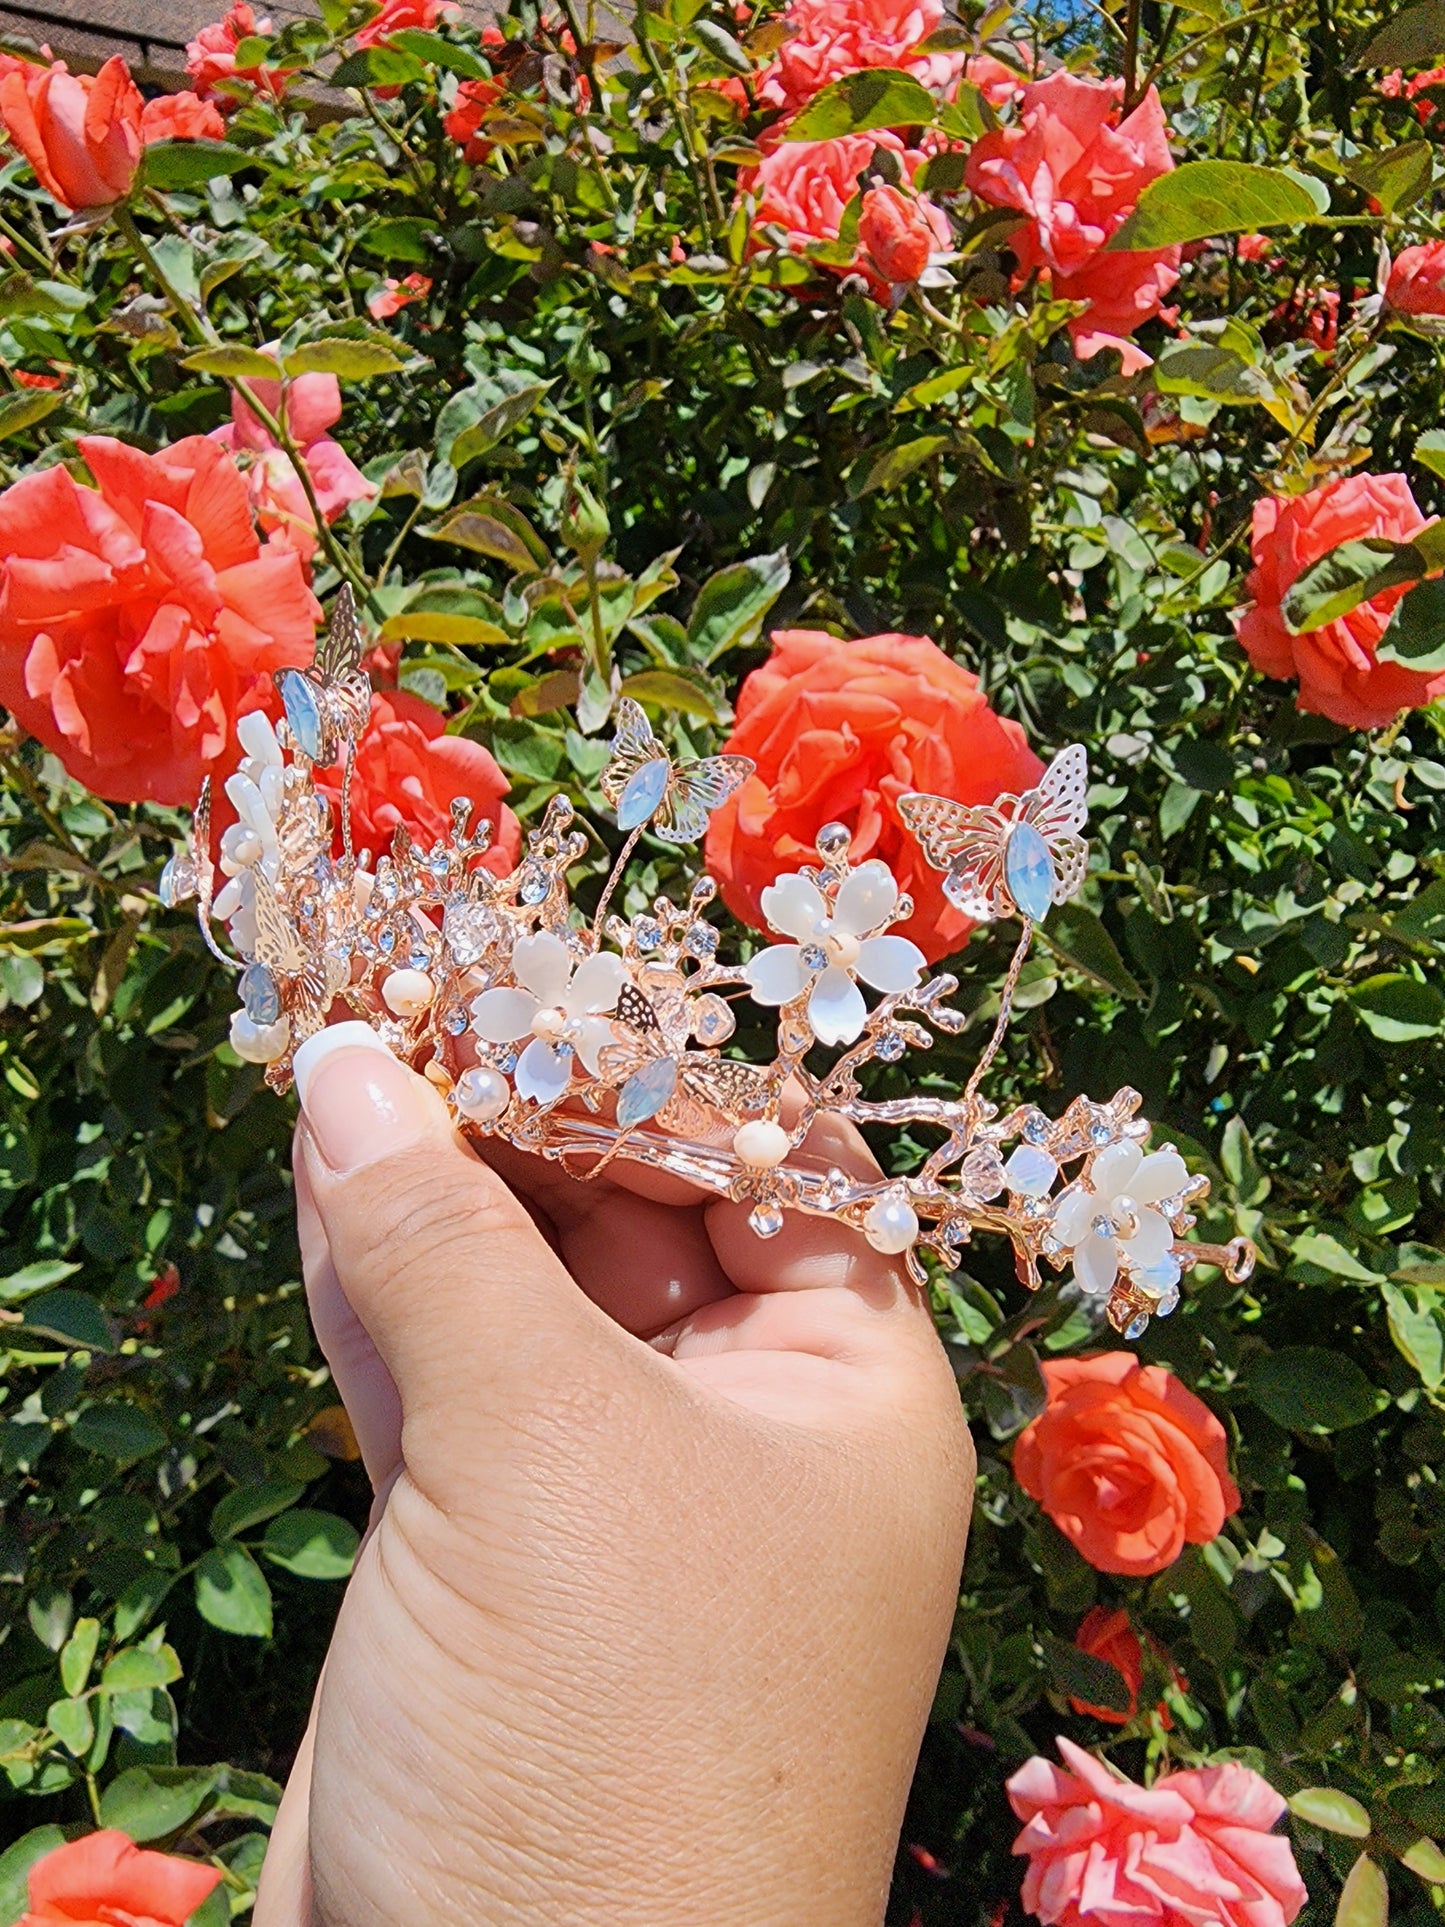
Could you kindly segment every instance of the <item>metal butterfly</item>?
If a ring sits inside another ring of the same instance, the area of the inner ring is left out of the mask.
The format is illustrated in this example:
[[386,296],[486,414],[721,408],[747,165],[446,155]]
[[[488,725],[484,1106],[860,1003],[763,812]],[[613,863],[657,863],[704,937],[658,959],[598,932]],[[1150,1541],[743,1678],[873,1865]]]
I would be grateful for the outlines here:
[[330,764],[344,740],[360,737],[370,716],[371,681],[360,665],[365,643],[351,586],[344,582],[336,596],[328,625],[317,644],[314,660],[307,669],[282,668],[273,675],[295,746],[312,763]]
[[1087,846],[1080,833],[1087,820],[1088,755],[1081,745],[1070,745],[1055,756],[1036,788],[1019,795],[1003,794],[991,805],[967,806],[952,800],[914,791],[899,798],[899,812],[932,867],[945,872],[943,891],[950,902],[973,920],[986,921],[1014,913],[1034,923],[1043,920],[1052,904],[1068,901],[1082,884],[1087,868]]
[[749,758],[725,755],[674,763],[655,737],[644,711],[634,699],[622,698],[617,707],[618,726],[612,744],[611,759],[598,782],[603,795],[614,808],[619,828],[629,832],[650,823],[653,833],[669,843],[692,843],[704,836],[710,815],[739,788],[756,766]]
[[618,995],[612,1043],[603,1047],[597,1059],[603,1081],[620,1085],[615,1119],[622,1130],[631,1130],[671,1105],[674,1124],[704,1135],[707,1119],[697,1110],[762,1110],[766,1105],[769,1088],[767,1074],[762,1067],[669,1046],[654,1005],[634,984],[626,983]]

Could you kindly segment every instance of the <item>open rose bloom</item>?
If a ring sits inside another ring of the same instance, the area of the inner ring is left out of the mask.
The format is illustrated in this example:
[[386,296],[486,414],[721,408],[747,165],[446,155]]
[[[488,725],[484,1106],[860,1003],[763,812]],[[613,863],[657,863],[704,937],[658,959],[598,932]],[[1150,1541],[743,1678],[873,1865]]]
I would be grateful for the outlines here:
[[[352,502],[376,495],[376,485],[366,480],[339,442],[326,432],[341,418],[342,402],[339,382],[334,374],[310,373],[286,380],[247,382],[247,390],[298,447],[324,522],[333,523]],[[250,499],[260,527],[276,543],[293,549],[308,562],[317,548],[316,524],[307,493],[289,452],[275,438],[266,424],[237,390],[232,397],[232,421],[212,432],[212,439],[242,458],[248,468]]]
[[918,47],[944,24],[942,0],[793,0],[784,17],[790,34],[757,84],[760,103],[792,115],[833,81],[867,68],[901,68],[928,85],[945,88],[965,64],[962,54],[921,54]]
[[20,1917],[17,1927],[181,1927],[222,1880],[219,1868],[175,1855],[140,1849],[122,1831],[106,1829],[76,1839],[43,1856],[29,1871],[29,1910]]
[[[914,181],[927,157],[886,129],[816,142],[778,142],[740,183],[755,197],[754,232],[767,228],[782,232],[784,246],[800,255],[812,246],[838,240],[848,206],[858,196],[879,146],[897,154],[906,183]],[[946,253],[952,240],[947,218],[926,196],[885,185],[869,185],[863,193],[858,230],[858,254],[848,271],[861,273],[878,296],[884,298],[892,285],[912,283],[924,274],[935,254]]]
[[1289,1927],[1308,1898],[1288,1841],[1272,1831],[1285,1812],[1285,1801],[1260,1775],[1236,1763],[1164,1775],[1146,1789],[1116,1773],[1062,1736],[1057,1742],[1063,1767],[1035,1756],[1007,1782],[1015,1815],[1025,1823],[1012,1851],[1029,1859],[1021,1896],[1024,1908],[1048,1927],[1082,1927],[1113,1922],[1139,1927]]

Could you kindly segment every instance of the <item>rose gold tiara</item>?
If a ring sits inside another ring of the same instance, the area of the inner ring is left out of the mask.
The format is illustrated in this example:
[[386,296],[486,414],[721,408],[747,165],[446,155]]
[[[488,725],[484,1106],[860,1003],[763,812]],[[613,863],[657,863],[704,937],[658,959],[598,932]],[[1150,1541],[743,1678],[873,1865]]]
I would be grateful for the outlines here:
[[[925,1283],[924,1251],[952,1270],[977,1230],[1008,1237],[1022,1283],[1036,1290],[1043,1265],[1071,1273],[1078,1292],[1129,1339],[1176,1307],[1183,1268],[1208,1263],[1242,1283],[1256,1258],[1245,1238],[1223,1246],[1185,1240],[1209,1186],[1170,1145],[1150,1151],[1138,1093],[1126,1087],[1104,1104],[1077,1097],[1057,1120],[1027,1102],[1002,1115],[979,1088],[1002,1043],[1035,923],[1078,891],[1086,871],[1087,754],[1076,744],[1059,753],[1034,790],[978,808],[919,793],[903,797],[900,811],[952,902],[972,919],[1018,918],[1022,926],[989,1041],[960,1096],[864,1097],[859,1074],[964,1029],[952,974],[929,975],[922,951],[890,928],[913,912],[883,861],[851,862],[849,831],[831,823],[817,834],[817,863],[778,877],[761,901],[776,942],[730,963],[707,913],[717,885],[700,874],[682,904],[663,896],[631,919],[608,912],[632,852],[644,833],[674,845],[694,843],[753,766],[738,756],[674,761],[635,702],[623,699],[601,788],[625,837],[590,919],[570,904],[568,874],[590,847],[565,797],[553,797],[514,871],[500,879],[479,865],[491,832],[455,802],[450,835],[423,850],[402,827],[373,872],[357,861],[350,839],[349,771],[370,702],[352,593],[343,588],[311,669],[278,672],[284,723],[251,713],[236,728],[245,759],[224,786],[238,818],[219,840],[220,888],[211,856],[209,786],[202,793],[189,846],[170,860],[160,888],[171,905],[194,896],[205,941],[240,981],[230,1043],[281,1092],[290,1085],[293,1052],[343,1001],[388,1047],[439,1086],[462,1130],[561,1161],[587,1179],[621,1155],[751,1206],[750,1225],[761,1238],[777,1235],[789,1209],[842,1219]],[[941,1140],[913,1175],[862,1180],[809,1159],[804,1140],[825,1114],[863,1125],[930,1128]],[[765,1065],[729,1055],[737,1000],[749,1000],[775,1027],[775,1054]],[[312,772],[341,758],[340,856],[333,856],[334,809]],[[226,924],[235,958],[217,943],[213,923]]]

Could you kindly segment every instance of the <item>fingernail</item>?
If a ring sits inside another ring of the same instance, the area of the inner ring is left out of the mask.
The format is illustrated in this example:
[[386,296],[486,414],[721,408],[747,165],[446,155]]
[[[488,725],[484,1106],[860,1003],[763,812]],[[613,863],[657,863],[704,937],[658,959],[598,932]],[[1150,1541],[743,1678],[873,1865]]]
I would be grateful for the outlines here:
[[304,1041],[295,1054],[293,1068],[298,1094],[312,1138],[327,1166],[339,1175],[362,1169],[420,1137],[428,1129],[427,1086],[396,1058],[366,1022],[350,1021],[328,1027]]

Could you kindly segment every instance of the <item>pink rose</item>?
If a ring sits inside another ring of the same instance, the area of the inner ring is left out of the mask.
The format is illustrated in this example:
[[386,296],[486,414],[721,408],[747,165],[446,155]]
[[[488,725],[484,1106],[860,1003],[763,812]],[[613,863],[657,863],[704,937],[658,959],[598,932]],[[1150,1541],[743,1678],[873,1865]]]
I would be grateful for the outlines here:
[[[269,17],[257,18],[247,0],[237,0],[223,19],[202,28],[187,46],[186,70],[201,98],[209,98],[221,81],[245,82],[278,99],[283,93],[293,69],[272,69],[258,66],[236,67],[236,48],[248,39],[269,37],[275,29]],[[222,104],[233,107],[239,104],[233,95],[221,94]]]
[[1165,1927],[1288,1927],[1308,1899],[1288,1839],[1271,1831],[1285,1812],[1285,1801],[1258,1773],[1237,1763],[1164,1775],[1148,1788],[1138,1786],[1063,1737],[1056,1742],[1065,1768],[1034,1756],[1006,1783],[1011,1805],[1024,1826],[1012,1851],[1030,1858],[1021,1893],[1022,1905],[1048,1927],[1091,1927],[1101,1920]]
[[441,19],[457,16],[461,9],[450,0],[383,0],[381,11],[354,35],[358,47],[368,48],[387,45],[392,35],[404,29],[432,31]]
[[183,91],[146,101],[142,110],[141,133],[145,145],[162,140],[225,139],[225,123],[217,106],[209,101],[202,101],[193,91]]
[[1392,263],[1385,290],[1385,304],[1398,313],[1412,315],[1445,315],[1445,242],[1436,241],[1402,250]]
[[791,37],[781,47],[773,64],[760,75],[757,92],[760,104],[794,114],[826,86],[847,75],[868,68],[904,68],[928,86],[944,88],[957,76],[965,57],[959,54],[921,55],[914,50],[943,24],[942,0],[794,0],[782,17]]
[[[997,109],[1007,107],[1020,95],[1027,84],[1021,72],[988,52],[966,55],[960,76],[977,87],[991,106]],[[1014,42],[1014,50],[1019,66],[1026,72],[1034,68],[1033,50],[1026,41]]]
[[1104,254],[1105,245],[1132,212],[1145,185],[1173,169],[1161,105],[1153,87],[1122,123],[1118,118],[1123,83],[1086,81],[1062,71],[1023,88],[1020,123],[985,135],[973,146],[966,169],[966,183],[983,201],[1020,211],[1028,221],[1008,239],[1018,261],[1017,286],[1035,272],[1047,275],[1054,298],[1089,302],[1088,310],[1068,323],[1077,353],[1084,359],[1108,347],[1120,351],[1126,374],[1148,365],[1148,358],[1126,338],[1154,313],[1178,277],[1180,247]]
[[1256,669],[1266,676],[1299,680],[1298,707],[1349,727],[1368,729],[1387,726],[1402,709],[1420,707],[1445,691],[1445,671],[1429,675],[1396,663],[1379,663],[1375,654],[1404,589],[1387,591],[1322,627],[1294,636],[1284,624],[1281,606],[1285,593],[1309,566],[1348,540],[1372,538],[1409,542],[1426,523],[1403,474],[1359,474],[1343,477],[1293,498],[1264,497],[1253,508],[1252,552],[1255,565],[1243,585],[1254,603],[1236,622],[1238,638]]
[[423,299],[430,293],[433,283],[429,277],[417,271],[399,280],[393,277],[386,277],[383,283],[368,296],[366,306],[372,317],[379,320],[390,318],[410,303]]
[[[879,145],[897,153],[906,180],[913,180],[927,157],[917,150],[906,149],[898,136],[886,129],[824,141],[778,143],[740,181],[741,189],[756,196],[755,231],[767,225],[783,231],[788,249],[802,254],[810,245],[837,240],[846,208],[859,192],[861,179]],[[912,220],[929,229],[934,247],[947,248],[951,237],[945,215],[921,195],[906,202]],[[890,275],[871,266],[865,252],[845,271],[863,272],[875,293],[885,297]],[[873,231],[881,236],[887,215],[876,216]]]
[[106,62],[96,75],[72,75],[62,60],[45,67],[15,60],[0,77],[0,116],[6,132],[30,164],[41,186],[61,205],[73,211],[107,206],[128,197],[142,153],[142,98],[124,60],[117,56]]
[[915,283],[926,269],[939,238],[928,216],[938,212],[920,197],[907,195],[897,188],[886,184],[867,189],[862,200],[857,236],[867,266],[873,268],[886,284],[903,285]]
[[[341,417],[342,405],[338,378],[333,374],[309,373],[287,380],[253,380],[246,383],[259,405],[284,426],[301,453],[325,523],[333,523],[352,502],[375,495],[376,485],[366,480],[343,449],[326,431]],[[317,547],[315,523],[305,490],[289,456],[238,392],[232,391],[232,422],[212,431],[212,437],[237,455],[251,457],[248,480],[253,512],[273,543],[290,548],[308,562]]]

